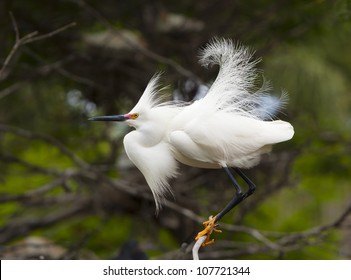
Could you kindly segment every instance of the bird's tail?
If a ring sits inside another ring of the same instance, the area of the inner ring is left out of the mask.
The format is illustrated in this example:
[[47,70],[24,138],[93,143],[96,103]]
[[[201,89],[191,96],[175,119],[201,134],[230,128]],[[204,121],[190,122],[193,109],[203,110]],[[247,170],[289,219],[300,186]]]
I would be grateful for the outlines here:
[[294,129],[292,125],[288,122],[280,120],[274,120],[276,121],[263,122],[261,126],[265,126],[263,130],[264,135],[261,136],[260,139],[264,139],[265,143],[263,144],[274,144],[290,140],[293,137],[294,133]]

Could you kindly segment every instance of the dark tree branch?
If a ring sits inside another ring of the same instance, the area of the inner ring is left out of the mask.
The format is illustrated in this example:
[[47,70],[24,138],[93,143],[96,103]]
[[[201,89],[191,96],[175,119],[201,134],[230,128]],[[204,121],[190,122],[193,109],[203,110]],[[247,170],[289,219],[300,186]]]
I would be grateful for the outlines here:
[[42,195],[63,184],[68,180],[75,175],[76,175],[75,172],[65,172],[62,176],[46,184],[35,189],[18,195],[2,194],[1,193],[0,199],[0,203],[2,203],[12,201],[26,201],[27,199],[36,198]]
[[70,207],[66,207],[62,210],[55,213],[48,214],[44,217],[35,218],[31,219],[13,221],[4,226],[0,230],[0,243],[4,243],[17,237],[25,235],[32,231],[36,229],[43,228],[47,227],[69,218],[76,215],[80,213],[86,216],[89,212],[89,209],[91,205],[91,200],[89,199],[79,200],[75,204]]
[[9,133],[15,134],[15,135],[32,140],[39,140],[47,143],[56,147],[63,154],[72,160],[75,164],[84,169],[89,167],[89,165],[69,149],[62,143],[60,141],[53,137],[44,134],[36,133],[26,130],[3,124],[0,124],[0,132]]

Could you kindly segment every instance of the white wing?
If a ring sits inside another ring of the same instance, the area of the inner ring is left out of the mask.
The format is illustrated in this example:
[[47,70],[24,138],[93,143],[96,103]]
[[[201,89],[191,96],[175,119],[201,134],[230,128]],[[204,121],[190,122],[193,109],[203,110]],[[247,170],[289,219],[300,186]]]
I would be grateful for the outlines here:
[[218,114],[201,119],[195,119],[191,121],[181,130],[174,131],[170,136],[170,142],[174,148],[178,160],[186,164],[201,167],[212,167],[217,164],[217,167],[232,166],[243,168],[248,168],[253,166],[258,163],[260,155],[269,151],[271,145],[291,139],[294,133],[292,126],[288,122],[280,121],[262,121],[241,116],[229,119],[227,114]]

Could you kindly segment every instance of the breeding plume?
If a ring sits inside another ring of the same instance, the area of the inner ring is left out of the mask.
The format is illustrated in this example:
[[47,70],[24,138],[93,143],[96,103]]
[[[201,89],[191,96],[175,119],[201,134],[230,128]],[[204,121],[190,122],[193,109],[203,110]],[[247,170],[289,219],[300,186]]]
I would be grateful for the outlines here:
[[[217,222],[230,210],[254,192],[255,186],[250,179],[246,177],[241,170],[253,167],[258,164],[261,155],[270,151],[271,145],[291,139],[294,133],[293,127],[287,122],[279,120],[274,120],[276,114],[284,104],[285,94],[278,98],[269,95],[269,85],[265,82],[259,90],[254,90],[258,74],[255,68],[257,61],[252,61],[252,54],[249,49],[235,44],[230,40],[224,39],[214,39],[201,51],[200,62],[204,67],[215,64],[219,65],[219,74],[204,97],[191,103],[163,102],[159,95],[158,86],[159,75],[155,75],[150,81],[139,101],[129,113],[122,115],[93,117],[88,120],[103,121],[122,121],[135,128],[124,137],[124,146],[127,154],[130,159],[143,174],[153,194],[158,211],[165,195],[171,191],[169,180],[177,175],[177,169],[178,163],[201,168],[224,169],[235,188],[236,192],[233,198],[221,212],[205,223],[205,229],[199,233],[197,238],[204,235],[208,237],[205,243],[210,244],[209,236],[218,224]],[[248,185],[248,192],[242,191],[233,174],[237,173]]]

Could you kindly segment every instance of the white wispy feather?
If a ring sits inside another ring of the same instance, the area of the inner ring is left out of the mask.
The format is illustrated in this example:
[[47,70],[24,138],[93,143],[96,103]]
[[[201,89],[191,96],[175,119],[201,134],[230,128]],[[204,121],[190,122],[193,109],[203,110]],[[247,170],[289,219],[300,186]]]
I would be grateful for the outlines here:
[[258,71],[255,67],[260,60],[259,59],[253,60],[253,52],[249,49],[238,44],[234,44],[233,41],[226,39],[217,39],[215,38],[203,49],[200,55],[200,62],[203,66],[216,65],[220,66],[218,75],[208,92],[206,97],[208,100],[209,108],[216,110],[226,111],[229,113],[233,113],[252,118],[265,119],[272,119],[280,111],[287,100],[287,94],[283,93],[280,98],[275,98],[270,96],[271,87],[269,82],[265,80],[259,90],[254,91],[255,83],[258,77]]

